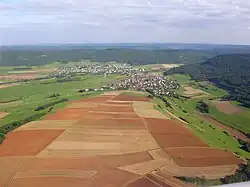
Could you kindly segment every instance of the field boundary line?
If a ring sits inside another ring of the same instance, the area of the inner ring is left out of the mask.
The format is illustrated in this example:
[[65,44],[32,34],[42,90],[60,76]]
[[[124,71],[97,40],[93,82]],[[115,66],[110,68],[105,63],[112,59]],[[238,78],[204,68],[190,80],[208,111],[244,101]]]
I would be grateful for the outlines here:
[[14,177],[15,176],[19,169],[26,165],[29,160],[28,158],[27,160],[26,160],[16,168],[13,172],[13,173],[7,182],[4,186],[4,187],[8,187]]
[[[165,156],[171,160],[172,164],[175,164],[173,159],[160,147],[156,140],[151,133],[148,128],[147,123],[144,118],[140,118],[144,124],[147,131],[154,140],[159,147],[159,149],[163,152]],[[150,156],[152,157],[151,154]],[[153,150],[155,150],[154,148]],[[167,165],[166,163],[165,165]]]

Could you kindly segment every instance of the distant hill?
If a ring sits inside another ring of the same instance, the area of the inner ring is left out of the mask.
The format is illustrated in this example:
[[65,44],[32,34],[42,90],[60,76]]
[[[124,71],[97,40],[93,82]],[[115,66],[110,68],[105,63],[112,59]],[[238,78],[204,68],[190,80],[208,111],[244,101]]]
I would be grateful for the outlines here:
[[227,99],[234,99],[242,102],[246,105],[250,106],[250,54],[230,54],[226,55],[219,55],[203,62],[198,64],[192,64],[186,65],[166,71],[165,74],[166,75],[178,73],[183,74],[189,74],[193,79],[200,80],[208,80],[216,85],[229,91],[230,95]]
[[57,61],[64,63],[71,61],[92,60],[90,61],[101,62],[114,61],[123,63],[138,64],[158,64],[179,63],[184,64],[195,63],[203,61],[211,57],[216,55],[216,52],[210,51],[195,50],[181,49],[164,49],[158,50],[123,48],[94,49],[88,48],[83,48],[78,46],[58,47],[37,47],[28,46],[24,47],[4,47],[0,49],[0,66],[8,66],[31,65],[38,65],[47,64],[52,62]]

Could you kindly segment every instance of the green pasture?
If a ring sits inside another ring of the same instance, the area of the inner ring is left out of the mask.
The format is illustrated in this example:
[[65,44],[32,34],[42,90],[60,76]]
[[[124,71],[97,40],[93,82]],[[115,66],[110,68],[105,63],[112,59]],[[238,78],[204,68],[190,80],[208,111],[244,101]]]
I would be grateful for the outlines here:
[[231,136],[225,133],[219,128],[212,124],[200,119],[196,112],[196,103],[201,100],[199,99],[195,99],[189,100],[172,98],[168,97],[165,97],[171,105],[173,109],[169,108],[168,109],[169,111],[175,115],[183,119],[189,123],[188,125],[193,132],[193,133],[199,137],[210,146],[230,151],[238,154],[243,157],[250,158],[250,153],[247,152],[241,149],[240,150],[240,145],[238,141]]

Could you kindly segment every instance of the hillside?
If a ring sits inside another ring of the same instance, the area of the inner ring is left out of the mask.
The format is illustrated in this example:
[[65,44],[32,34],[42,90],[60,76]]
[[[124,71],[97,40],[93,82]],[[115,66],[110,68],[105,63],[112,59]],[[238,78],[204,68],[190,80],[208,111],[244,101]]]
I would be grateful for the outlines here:
[[250,105],[250,54],[230,54],[226,55],[219,55],[203,62],[199,64],[195,64],[185,65],[181,67],[175,68],[165,72],[165,75],[174,74],[178,73],[179,74],[188,74],[194,79],[203,81],[204,80],[208,80],[213,83],[222,88],[227,90],[231,94],[226,99],[234,99],[242,102],[247,105]]
[[203,61],[213,56],[215,56],[216,52],[207,51],[193,50],[163,49],[159,50],[131,49],[114,48],[102,49],[90,49],[73,47],[65,48],[37,48],[35,47],[31,48],[27,48],[4,48],[0,49],[1,56],[0,61],[0,66],[7,66],[30,65],[41,65],[50,63],[55,61],[66,62],[73,61],[90,60],[96,62],[104,62],[111,61],[122,62],[122,63],[126,62],[132,64],[155,64],[159,63],[163,64],[174,63],[179,63],[183,64],[196,63]]

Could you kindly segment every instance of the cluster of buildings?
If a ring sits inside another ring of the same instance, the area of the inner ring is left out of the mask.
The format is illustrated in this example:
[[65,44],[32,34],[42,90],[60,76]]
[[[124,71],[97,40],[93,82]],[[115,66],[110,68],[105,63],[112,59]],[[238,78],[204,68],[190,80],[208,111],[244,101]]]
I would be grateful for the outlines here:
[[146,70],[141,68],[137,69],[133,69],[131,65],[127,64],[110,63],[96,64],[76,63],[72,64],[68,64],[63,67],[64,68],[57,69],[55,72],[54,71],[52,76],[59,77],[65,77],[69,76],[73,74],[116,74],[131,75],[138,72],[146,72]]
[[110,84],[108,87],[112,89],[120,89],[125,90],[130,89],[142,91],[147,91],[155,95],[166,95],[171,96],[176,95],[175,90],[179,88],[179,84],[177,82],[159,75],[155,75],[146,73],[147,74],[136,74],[131,76],[127,79],[126,80],[118,81],[114,84]]

